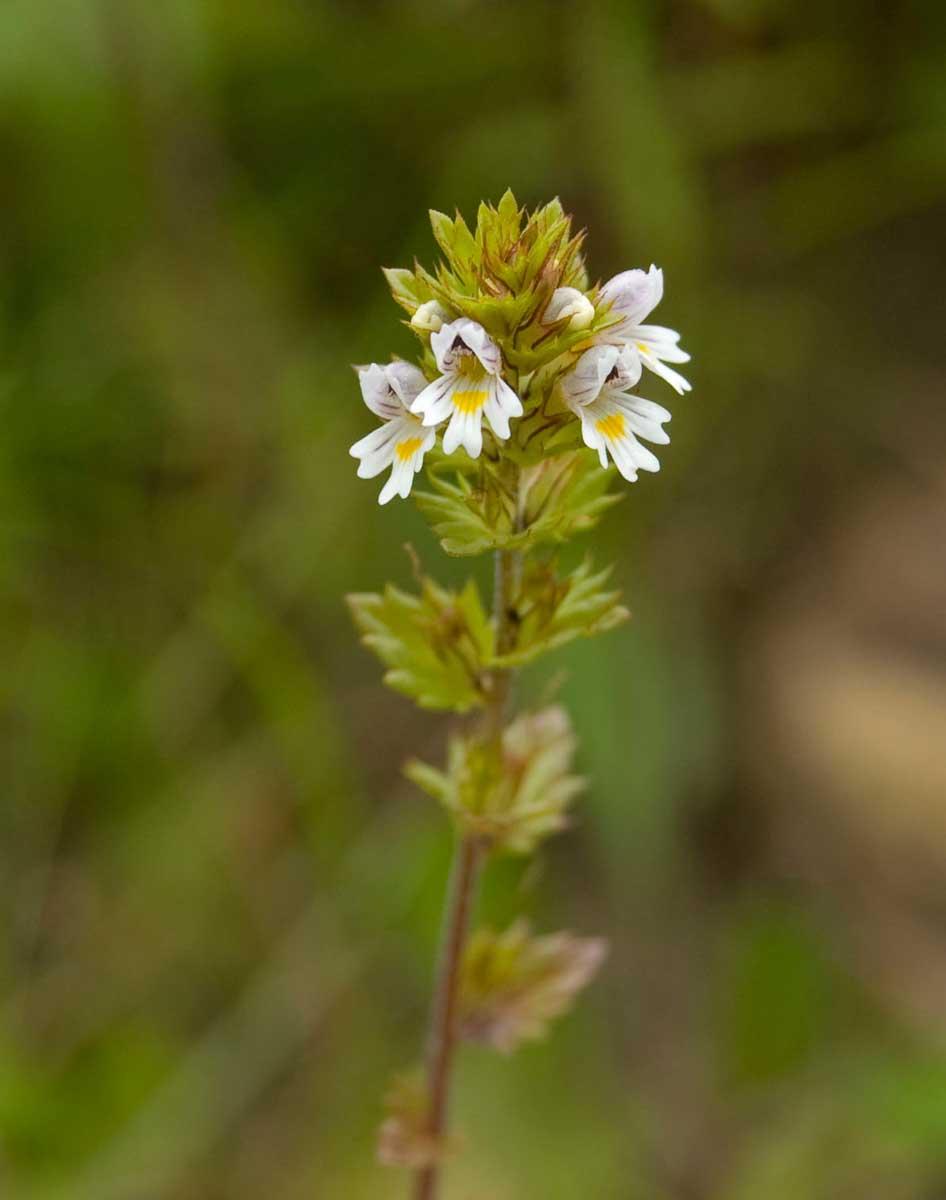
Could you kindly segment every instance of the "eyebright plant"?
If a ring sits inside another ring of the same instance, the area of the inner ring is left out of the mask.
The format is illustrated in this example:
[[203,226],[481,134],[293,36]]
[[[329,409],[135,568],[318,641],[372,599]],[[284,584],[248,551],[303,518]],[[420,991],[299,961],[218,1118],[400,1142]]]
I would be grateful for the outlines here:
[[576,744],[566,712],[558,705],[512,715],[512,681],[515,670],[573,639],[609,631],[629,616],[618,595],[588,560],[565,574],[557,566],[556,547],[592,526],[616,500],[612,467],[629,483],[660,465],[650,445],[667,445],[668,410],[635,391],[647,372],[683,395],[691,385],[672,365],[689,361],[672,329],[644,323],[663,296],[663,274],[658,268],[625,270],[602,285],[589,286],[581,243],[557,199],[529,214],[508,191],[496,207],[481,203],[475,229],[435,211],[430,220],[443,257],[433,274],[422,267],[384,271],[394,298],[408,314],[420,344],[417,364],[399,360],[356,368],[365,405],[383,422],[350,448],[363,479],[389,472],[378,502],[407,497],[422,470],[427,484],[413,495],[448,555],[494,554],[496,579],[490,616],[473,581],[455,592],[417,571],[417,593],[387,585],[382,593],[349,596],[354,618],[366,644],[386,666],[385,682],[425,708],[477,714],[450,737],[443,768],[411,760],[407,776],[443,806],[454,827],[456,848],[425,1065],[399,1076],[388,1093],[379,1146],[381,1161],[415,1172],[415,1200],[433,1200],[448,1152],[447,1107],[454,1053],[460,1040],[478,1041],[505,1053],[543,1033],[593,976],[605,955],[605,942],[564,932],[535,936],[520,918],[503,931],[470,928],[478,876],[491,855],[532,855],[544,839],[564,829],[583,781],[571,771]]

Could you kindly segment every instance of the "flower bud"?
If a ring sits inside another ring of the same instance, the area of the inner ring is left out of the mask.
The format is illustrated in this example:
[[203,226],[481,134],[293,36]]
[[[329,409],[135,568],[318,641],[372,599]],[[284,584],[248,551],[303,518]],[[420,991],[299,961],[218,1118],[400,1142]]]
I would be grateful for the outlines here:
[[445,322],[450,319],[450,315],[438,301],[432,299],[420,305],[413,314],[410,324],[416,330],[431,332],[437,332]]
[[567,319],[567,329],[580,330],[588,327],[594,318],[595,308],[581,291],[573,287],[563,287],[555,290],[542,317],[542,324],[551,325]]

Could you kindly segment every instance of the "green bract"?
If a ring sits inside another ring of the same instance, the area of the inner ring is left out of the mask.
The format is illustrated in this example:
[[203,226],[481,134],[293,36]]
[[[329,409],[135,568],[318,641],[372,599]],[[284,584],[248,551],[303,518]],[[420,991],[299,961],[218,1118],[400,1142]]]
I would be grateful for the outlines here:
[[450,592],[425,578],[420,596],[410,595],[389,584],[383,594],[356,594],[348,597],[353,616],[365,642],[389,669],[383,679],[390,687],[415,699],[421,707],[451,709],[462,713],[484,702],[488,680],[483,671],[493,652],[493,634],[475,585],[471,581],[460,593]]
[[519,715],[504,731],[499,743],[473,735],[453,737],[450,741],[446,771],[442,772],[417,761],[408,762],[405,771],[409,778],[435,798],[452,814],[462,831],[476,835],[492,848],[513,853],[530,853],[546,837],[567,827],[567,812],[573,798],[584,789],[584,781],[570,772],[576,744],[566,712],[557,705],[536,713]]
[[470,556],[497,549],[521,549],[546,543],[562,543],[574,534],[591,529],[603,513],[621,499],[621,495],[608,493],[611,477],[587,451],[554,455],[521,470],[516,491],[512,491],[484,456],[477,465],[436,455],[427,476],[432,489],[414,495],[419,509],[428,518],[446,553],[455,556]]
[[565,932],[532,938],[527,922],[519,920],[501,934],[487,928],[476,931],[466,950],[459,992],[459,1024],[462,1035],[469,1040],[484,1042],[506,1053],[523,1041],[542,1037],[549,1022],[569,1009],[577,992],[590,981],[607,951],[602,939],[579,938]]
[[513,602],[517,628],[514,648],[507,653],[495,656],[490,660],[493,666],[512,666],[524,664],[576,638],[607,632],[630,617],[628,610],[619,603],[620,593],[615,590],[605,590],[604,586],[610,574],[610,567],[593,574],[590,562],[586,561],[569,575],[558,578],[551,563],[533,562],[524,569],[519,592]]

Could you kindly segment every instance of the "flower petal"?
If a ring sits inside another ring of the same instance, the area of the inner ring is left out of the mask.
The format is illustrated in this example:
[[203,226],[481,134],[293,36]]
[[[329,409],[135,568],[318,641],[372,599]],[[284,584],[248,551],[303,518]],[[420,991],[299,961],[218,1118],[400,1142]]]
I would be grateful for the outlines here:
[[642,372],[638,353],[629,346],[612,344],[592,347],[581,356],[574,370],[560,382],[566,404],[573,409],[592,402],[605,390],[620,391],[637,383]]
[[598,299],[611,305],[613,310],[623,315],[627,325],[638,325],[659,303],[663,294],[663,271],[652,264],[648,272],[638,269],[629,270],[616,275],[603,286]]
[[409,410],[413,401],[427,386],[428,382],[422,370],[417,366],[402,360],[397,360],[386,365],[385,372],[391,388],[406,410]]
[[615,345],[593,346],[582,354],[573,370],[561,380],[561,388],[566,404],[573,409],[594,401],[601,391],[608,374],[614,369],[621,354],[621,348]]
[[641,355],[642,361],[651,371],[661,377],[667,382],[681,395],[692,390],[692,385],[684,376],[663,363],[660,359],[653,355]]
[[359,381],[364,402],[369,409],[384,420],[389,420],[399,415],[402,410],[402,405],[393,389],[385,367],[380,364],[373,363],[365,367],[358,368]]
[[680,334],[670,328],[653,325],[639,325],[635,331],[635,336],[652,348],[655,354],[660,358],[666,361],[683,363],[689,361],[691,356],[679,347]]
[[523,407],[519,397],[504,380],[497,378],[492,381],[492,385],[484,409],[484,414],[497,438],[504,440],[510,436],[509,422],[511,417],[522,416]]
[[455,382],[454,376],[444,375],[428,385],[412,402],[410,411],[414,414],[423,415],[423,424],[428,425],[435,425],[449,416],[452,410],[451,397]]
[[413,328],[424,331],[435,332],[440,329],[444,322],[450,320],[448,311],[434,298],[423,303],[415,310],[410,323]]
[[670,440],[660,426],[660,421],[671,417],[667,411],[643,398],[604,391],[598,399],[580,409],[583,439],[589,447],[598,451],[602,466],[606,466],[608,454],[622,476],[630,482],[635,481],[639,470],[658,471],[660,464],[655,455],[637,439],[643,437],[652,442],[664,444]]
[[431,335],[431,344],[439,369],[446,374],[456,369],[460,355],[464,349],[471,351],[489,374],[498,374],[501,364],[501,355],[498,347],[482,326],[467,318],[459,318],[455,321],[446,323],[436,332]]
[[595,307],[580,289],[572,287],[562,287],[555,290],[541,318],[541,323],[547,326],[568,320],[567,328],[575,330],[587,328],[595,317]]

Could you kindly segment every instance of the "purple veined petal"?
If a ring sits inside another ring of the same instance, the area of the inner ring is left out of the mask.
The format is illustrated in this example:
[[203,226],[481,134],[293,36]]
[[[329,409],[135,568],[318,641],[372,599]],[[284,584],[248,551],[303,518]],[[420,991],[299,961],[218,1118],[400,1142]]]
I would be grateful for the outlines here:
[[359,382],[364,402],[371,411],[384,420],[389,420],[398,416],[402,410],[401,402],[393,391],[385,366],[374,363],[358,369]]
[[428,381],[420,368],[414,364],[401,360],[397,360],[386,365],[385,371],[391,388],[404,407],[409,411],[412,403],[428,385]]
[[621,347],[614,345],[592,346],[582,354],[572,371],[561,379],[560,385],[566,404],[572,408],[585,405],[594,401],[600,393],[609,374],[615,367],[621,355]]
[[450,407],[449,400],[455,381],[451,375],[443,375],[429,384],[417,395],[411,405],[410,410],[412,414],[424,416],[424,424],[429,425],[437,423],[448,415]]
[[655,455],[638,441],[638,435],[664,444],[669,440],[653,419],[643,417],[632,407],[639,398],[606,393],[595,402],[582,410],[583,436],[587,445],[598,451],[603,464],[608,454],[623,477],[630,482],[636,481],[638,470],[659,471],[660,464]]
[[473,353],[489,374],[497,374],[501,365],[501,355],[498,347],[482,326],[470,319],[462,317],[445,324],[436,332],[431,335],[431,344],[439,369],[446,373],[454,371],[464,349]]
[[636,436],[641,437],[654,444],[667,445],[670,441],[670,436],[662,427],[662,422],[671,420],[671,416],[667,410],[641,397],[616,395],[611,398],[615,411],[620,411],[624,417],[628,426]]
[[625,394],[614,394],[610,398],[614,404],[626,413],[630,413],[659,424],[672,420],[672,414],[664,407],[650,400],[640,396]]
[[626,344],[621,347],[614,366],[606,378],[605,383],[609,388],[620,391],[633,386],[639,382],[643,371],[641,357],[636,347]]
[[641,269],[634,269],[618,274],[604,284],[599,294],[599,301],[610,304],[613,310],[624,315],[629,323],[637,325],[659,304],[663,294],[663,272],[653,264],[646,273]]
[[349,452],[352,457],[360,458],[385,452],[392,447],[398,436],[397,421],[389,421],[366,435],[351,446]]

